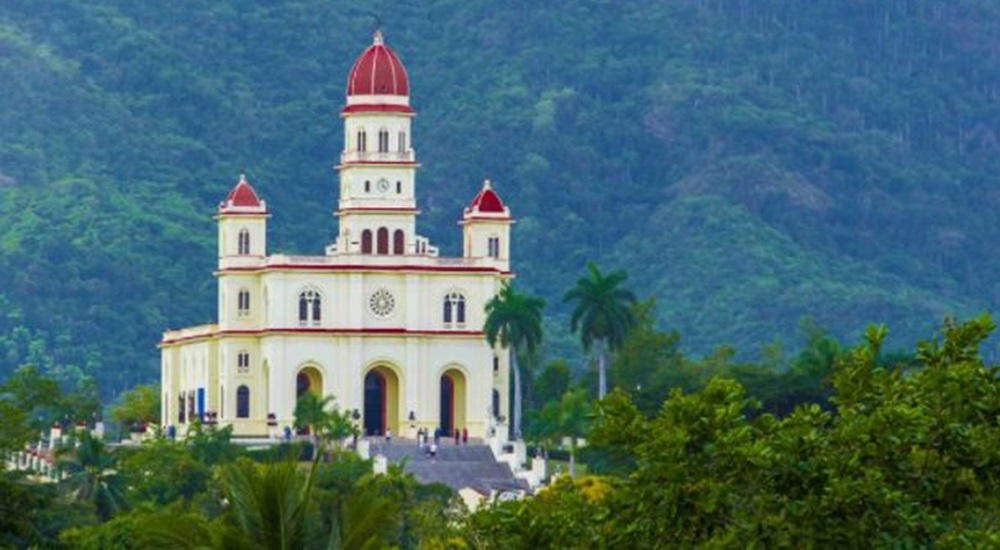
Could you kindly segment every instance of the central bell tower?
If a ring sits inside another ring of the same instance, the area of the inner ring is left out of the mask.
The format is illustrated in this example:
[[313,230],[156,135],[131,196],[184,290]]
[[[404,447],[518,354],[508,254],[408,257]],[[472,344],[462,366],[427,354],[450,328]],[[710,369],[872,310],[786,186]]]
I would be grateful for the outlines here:
[[346,104],[341,113],[344,123],[344,140],[339,164],[340,190],[338,207],[334,215],[339,218],[339,230],[335,242],[327,248],[327,255],[361,254],[366,255],[409,255],[426,253],[426,241],[415,234],[415,221],[418,213],[415,196],[415,176],[417,168],[410,124],[415,114],[410,104],[408,76],[405,69],[395,52],[386,45],[382,33],[377,31],[370,46],[358,57],[349,73],[346,90]]

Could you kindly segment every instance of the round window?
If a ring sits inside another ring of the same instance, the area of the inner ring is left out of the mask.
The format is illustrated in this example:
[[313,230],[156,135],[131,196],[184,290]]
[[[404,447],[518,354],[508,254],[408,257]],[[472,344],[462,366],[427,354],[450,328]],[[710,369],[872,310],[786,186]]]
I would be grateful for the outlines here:
[[371,311],[376,317],[383,318],[389,317],[394,312],[395,300],[392,294],[386,288],[381,288],[372,293],[369,299],[369,306]]

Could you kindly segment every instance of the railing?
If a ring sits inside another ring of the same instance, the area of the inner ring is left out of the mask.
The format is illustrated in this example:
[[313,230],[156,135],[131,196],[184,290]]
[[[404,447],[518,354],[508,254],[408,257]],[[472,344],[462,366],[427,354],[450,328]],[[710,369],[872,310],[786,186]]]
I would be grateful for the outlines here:
[[341,157],[341,163],[356,162],[413,162],[416,154],[412,148],[405,151],[390,151],[386,152],[370,151],[363,151],[351,150],[342,152]]
[[292,265],[319,265],[326,266],[349,265],[365,265],[374,267],[383,266],[415,266],[466,267],[490,267],[496,264],[495,260],[488,258],[445,258],[428,255],[387,255],[365,254],[340,254],[329,256],[275,255],[268,257],[267,266]]

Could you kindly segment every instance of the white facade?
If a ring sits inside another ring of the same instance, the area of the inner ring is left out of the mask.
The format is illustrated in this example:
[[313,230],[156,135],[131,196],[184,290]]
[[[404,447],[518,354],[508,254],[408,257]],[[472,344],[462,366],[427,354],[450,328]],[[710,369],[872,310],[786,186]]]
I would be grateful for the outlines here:
[[[305,391],[334,396],[339,408],[354,412],[365,432],[412,435],[419,429],[467,430],[470,437],[481,437],[501,426],[507,415],[508,359],[506,351],[489,347],[482,332],[485,306],[509,276],[509,212],[487,182],[463,216],[463,256],[439,258],[437,248],[416,233],[416,161],[411,136],[412,119],[405,70],[377,34],[375,43],[360,56],[350,77],[339,176],[338,233],[321,256],[268,255],[266,242],[267,206],[243,177],[219,208],[218,323],[165,332],[162,342],[162,419],[183,433],[193,418],[233,426],[237,436],[274,436],[293,424],[296,399]],[[358,93],[359,88],[384,91],[386,80],[398,94]]]

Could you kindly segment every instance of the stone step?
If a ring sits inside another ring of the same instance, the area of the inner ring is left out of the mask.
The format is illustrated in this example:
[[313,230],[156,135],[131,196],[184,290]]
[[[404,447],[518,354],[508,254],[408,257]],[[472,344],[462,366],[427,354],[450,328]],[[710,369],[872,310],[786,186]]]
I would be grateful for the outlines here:
[[442,442],[435,457],[430,457],[424,448],[418,446],[415,441],[395,440],[387,444],[383,441],[372,441],[371,454],[381,453],[391,463],[403,465],[404,470],[412,474],[422,483],[441,482],[456,490],[466,487],[470,487],[487,493],[491,491],[524,489],[524,484],[515,478],[508,464],[496,461],[489,447],[480,443],[475,443],[456,445]]

